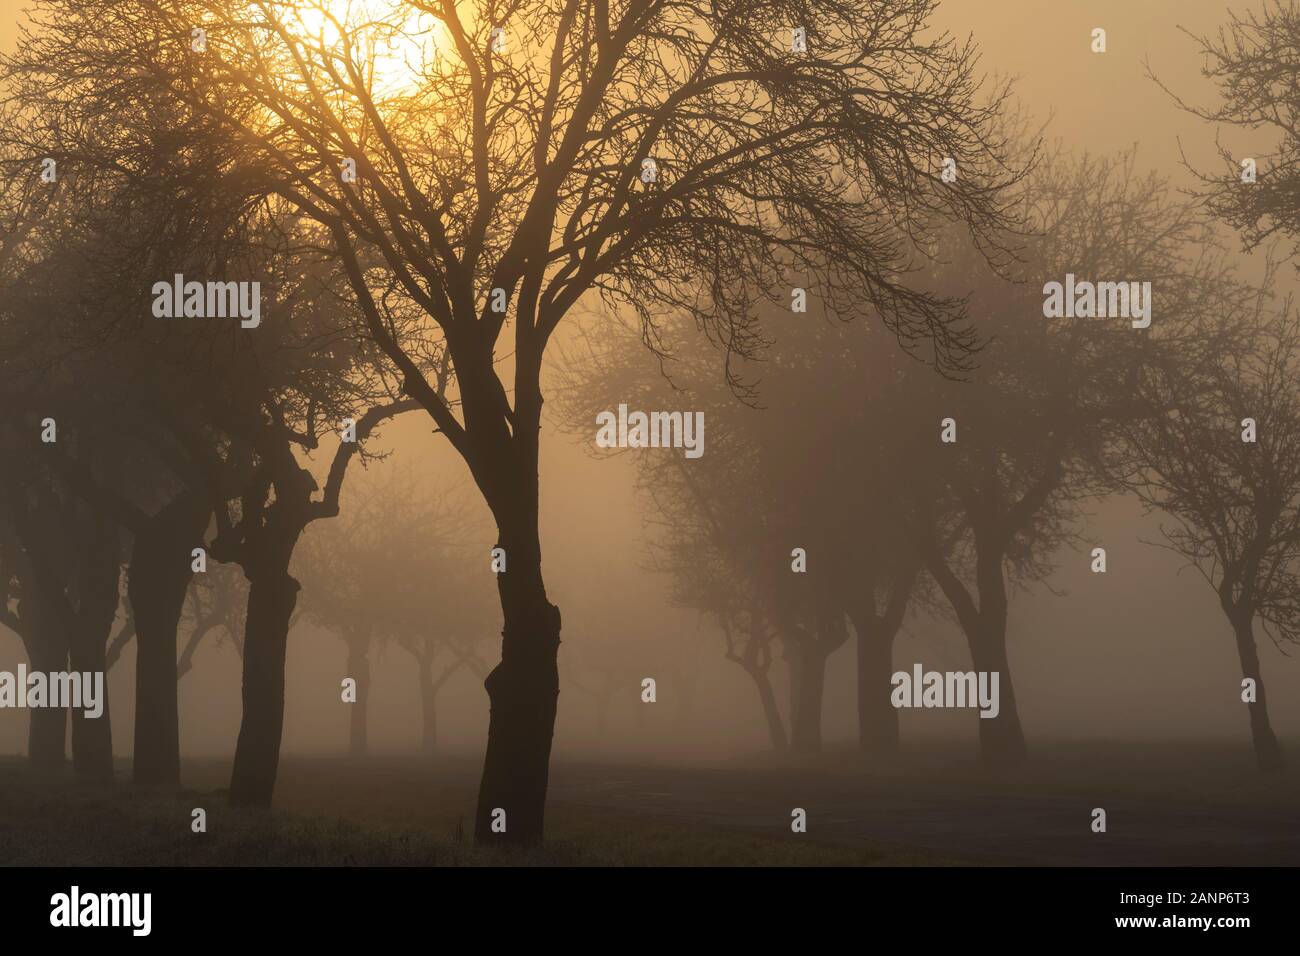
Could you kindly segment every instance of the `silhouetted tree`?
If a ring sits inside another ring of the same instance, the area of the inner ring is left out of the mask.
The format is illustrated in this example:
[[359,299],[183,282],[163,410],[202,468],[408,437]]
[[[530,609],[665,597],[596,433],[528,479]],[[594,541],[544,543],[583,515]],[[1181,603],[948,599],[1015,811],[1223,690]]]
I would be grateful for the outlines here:
[[[629,305],[649,328],[663,311],[684,311],[734,354],[751,349],[755,299],[787,297],[792,273],[829,300],[871,303],[891,330],[942,368],[962,367],[971,338],[953,302],[919,294],[907,285],[897,226],[916,227],[932,213],[951,214],[984,235],[1002,216],[996,185],[1007,178],[992,120],[1001,106],[1001,90],[982,92],[972,47],[928,30],[935,0],[795,0],[783,3],[527,0],[501,10],[493,2],[412,4],[309,20],[296,4],[130,0],[107,11],[93,0],[57,0],[3,68],[31,154],[129,169],[140,189],[182,188],[211,143],[233,143],[238,153],[221,172],[226,202],[212,212],[228,218],[275,194],[301,214],[300,241],[329,247],[345,268],[368,332],[402,383],[467,463],[496,520],[509,570],[497,578],[504,617],[502,659],[486,682],[492,707],[475,838],[526,843],[540,840],[558,686],[559,612],[545,596],[537,523],[542,356],[563,316],[590,292]],[[431,383],[425,359],[431,342],[444,343],[455,372],[454,393]],[[447,38],[438,55],[401,56],[421,19]],[[273,660],[260,661],[251,631],[245,660],[275,683]],[[513,326],[511,361],[503,366],[497,355],[506,326]],[[139,126],[168,120],[149,135],[100,135]],[[398,73],[375,58],[391,42]],[[509,811],[505,830],[489,827],[495,809]],[[953,183],[940,179],[949,158],[961,174]],[[779,23],[807,31],[802,49]],[[196,52],[191,31],[201,21],[206,43]],[[256,579],[249,611],[264,609]]]
[[736,400],[704,359],[678,347],[689,331],[678,324],[661,332],[662,370],[646,360],[635,330],[615,322],[587,339],[591,350],[571,354],[560,402],[574,429],[590,430],[595,413],[624,401],[632,409],[687,409],[702,412],[707,438],[701,459],[683,459],[681,450],[636,451],[639,489],[650,501],[654,565],[672,575],[674,602],[713,614],[722,626],[728,656],[755,678],[774,746],[783,749],[787,738],[767,677],[773,639],[781,640],[790,672],[790,745],[800,752],[820,749],[824,679],[828,658],[849,640],[848,618],[854,622],[859,652],[859,738],[865,750],[883,754],[897,749],[897,718],[889,700],[893,640],[918,589],[921,562],[901,517],[911,478],[893,457],[899,369],[916,364],[896,344],[867,326],[826,315],[821,301],[810,299],[811,313],[766,308],[763,331],[772,338],[759,361],[734,367],[736,377],[763,376],[753,390],[759,409]]
[[[49,673],[71,671],[92,673],[105,671],[106,645],[118,607],[121,542],[115,524],[85,506],[66,485],[53,477],[36,461],[18,462],[25,454],[11,439],[7,446],[4,495],[9,531],[5,536],[5,549],[11,568],[10,588],[17,584],[17,603],[9,622],[23,639],[33,669]],[[101,716],[90,719],[80,707],[71,710],[73,769],[80,775],[108,781],[113,778],[111,719],[106,697]],[[35,766],[54,767],[63,763],[67,707],[32,710],[28,755]]]
[[1151,411],[1123,428],[1124,445],[1118,460],[1122,486],[1174,521],[1162,527],[1166,546],[1188,560],[1213,587],[1234,634],[1243,677],[1241,699],[1247,703],[1254,749],[1260,770],[1277,771],[1284,761],[1270,722],[1255,634],[1256,624],[1277,646],[1300,641],[1300,323],[1288,303],[1272,303],[1267,283],[1258,291],[1239,284],[1221,302],[1197,335],[1145,365],[1137,393]]
[[[308,522],[334,515],[346,470],[378,424],[416,405],[396,398],[359,346],[335,286],[342,278],[317,254],[285,242],[283,215],[266,206],[234,227],[199,215],[196,208],[222,195],[218,186],[200,176],[180,197],[133,193],[120,171],[91,168],[79,176],[74,169],[38,210],[46,214],[27,246],[48,251],[28,264],[20,290],[31,290],[26,308],[10,308],[7,331],[17,346],[4,359],[48,402],[57,402],[81,435],[112,443],[147,481],[102,482],[58,446],[46,457],[79,494],[133,533],[128,589],[137,636],[136,781],[174,785],[179,779],[176,636],[183,604],[209,524],[215,518],[216,535],[205,550],[213,560],[237,563],[250,581],[249,613],[244,626],[245,719],[232,778],[232,801],[266,805],[274,785],[282,723],[284,653],[298,585],[287,572],[294,545]],[[147,292],[157,277],[177,274],[260,277],[263,322],[254,333],[235,322],[167,321],[151,315]],[[330,432],[344,432],[321,483],[302,463]],[[83,281],[60,285],[47,280],[76,262]],[[53,306],[57,321],[45,322],[39,305]],[[91,392],[96,402],[71,400]]]
[[[993,273],[961,237],[940,237],[941,262],[932,274],[938,289],[969,296],[969,311],[992,341],[980,354],[980,367],[960,381],[912,374],[899,413],[912,440],[913,501],[919,549],[966,636],[975,670],[1000,673],[1000,709],[997,718],[978,720],[983,761],[993,767],[1016,765],[1027,755],[1007,649],[1007,616],[1011,589],[1046,577],[1054,554],[1077,540],[1081,502],[1104,493],[1103,452],[1119,424],[1142,412],[1131,392],[1151,334],[1172,334],[1212,305],[1219,258],[1200,256],[1207,234],[1189,206],[1172,198],[1167,185],[1155,176],[1135,172],[1132,153],[1113,159],[1055,157],[1042,164],[1023,194],[1030,233],[1018,251],[1021,260],[1003,275]],[[1151,331],[1133,327],[1141,318],[1095,314],[1048,316],[1046,282],[1066,283],[1069,274],[1084,282],[1151,282]],[[948,419],[955,430],[955,442],[940,441]]]
[[1220,143],[1218,149],[1225,168],[1222,173],[1198,173],[1210,210],[1239,231],[1246,247],[1253,249],[1277,236],[1295,241],[1300,237],[1300,165],[1296,159],[1300,146],[1300,65],[1294,53],[1300,46],[1300,11],[1291,0],[1264,0],[1258,10],[1229,11],[1227,22],[1214,33],[1202,35],[1183,30],[1196,43],[1203,58],[1202,76],[1216,86],[1221,100],[1211,107],[1192,104],[1148,71],[1184,110],[1218,126],[1230,126],[1272,134],[1277,138],[1262,154],[1236,155]]

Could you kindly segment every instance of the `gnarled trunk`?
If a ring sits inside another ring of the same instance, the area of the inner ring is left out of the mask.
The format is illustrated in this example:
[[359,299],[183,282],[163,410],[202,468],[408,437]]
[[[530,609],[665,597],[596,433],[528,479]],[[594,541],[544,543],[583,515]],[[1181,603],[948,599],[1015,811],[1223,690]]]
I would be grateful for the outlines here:
[[284,716],[285,667],[289,622],[296,604],[300,584],[288,573],[289,558],[297,537],[295,532],[290,540],[281,540],[245,573],[250,582],[244,639],[242,697],[243,711],[230,787],[230,802],[237,806],[270,807],[276,779]]
[[202,496],[186,492],[178,496],[149,521],[149,525],[136,536],[131,557],[128,590],[136,632],[136,707],[134,737],[133,781],[145,785],[178,786],[180,781],[180,756],[177,690],[177,632],[185,596],[192,577],[192,550],[201,544],[210,511]]
[[1006,647],[1007,612],[1008,606],[1003,566],[1004,558],[1002,540],[985,521],[975,527],[976,557],[976,583],[979,602],[978,608],[965,587],[938,554],[933,552],[929,555],[928,567],[948,599],[965,634],[975,671],[999,674],[998,716],[991,718],[977,715],[981,760],[986,768],[996,770],[1012,769],[1027,759],[1027,748],[1020,722]]
[[498,585],[504,619],[501,661],[484,680],[490,702],[489,734],[476,814],[475,841],[531,845],[542,839],[550,755],[559,694],[558,661],[561,624],[560,610],[547,600],[542,574],[535,506],[518,530],[504,528],[499,546],[507,550],[507,571],[499,574]]

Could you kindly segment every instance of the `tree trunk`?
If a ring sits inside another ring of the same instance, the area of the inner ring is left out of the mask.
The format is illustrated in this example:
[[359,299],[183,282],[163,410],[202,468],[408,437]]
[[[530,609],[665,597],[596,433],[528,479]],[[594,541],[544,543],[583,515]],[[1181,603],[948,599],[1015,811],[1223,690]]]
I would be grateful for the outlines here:
[[[29,709],[29,759],[33,768],[41,770],[58,770],[66,761],[67,708],[41,707]],[[61,628],[54,626],[49,614],[42,610],[39,614],[36,633],[30,664],[31,670],[48,674],[68,670],[69,654],[66,638]]]
[[437,722],[436,699],[437,693],[432,674],[432,664],[433,654],[423,653],[418,656],[422,723],[421,752],[430,756],[437,752]]
[[822,745],[821,728],[827,655],[817,641],[806,636],[795,644],[791,656],[791,749],[797,753],[819,753]]
[[1255,701],[1248,704],[1248,708],[1252,738],[1258,767],[1261,771],[1270,772],[1280,771],[1284,763],[1279,743],[1272,729],[1267,710],[1265,691],[1257,649],[1253,633],[1253,614],[1235,614],[1233,624],[1243,677],[1252,679],[1255,684]]
[[84,708],[72,710],[72,746],[74,770],[79,776],[110,782],[113,778],[112,737],[107,678],[107,645],[119,603],[120,555],[116,530],[111,524],[100,528],[82,567],[78,582],[79,598],[74,631],[70,645],[70,666],[72,671],[103,675],[101,713],[96,718],[86,717]]
[[180,779],[180,755],[177,692],[177,631],[185,596],[192,577],[192,550],[201,544],[210,510],[201,496],[185,492],[164,507],[135,538],[129,571],[128,595],[135,624],[137,652],[133,774],[135,784],[179,787]]
[[875,757],[888,758],[896,756],[900,747],[899,714],[891,703],[894,635],[874,613],[863,611],[854,614],[852,620],[856,634],[857,658],[857,703],[859,746],[862,751]]
[[[535,502],[517,529],[503,528],[499,545],[507,551],[507,571],[497,575],[504,620],[501,661],[484,680],[490,702],[489,732],[475,821],[476,842],[530,845],[542,839],[550,756],[559,694],[558,658],[561,624],[560,610],[548,601],[543,581]],[[500,819],[504,810],[505,832],[493,831],[493,822]]]
[[822,746],[822,724],[826,665],[830,656],[847,641],[848,633],[845,622],[846,616],[841,605],[832,598],[824,597],[818,602],[815,618],[815,634],[803,633],[803,638],[796,646],[792,670],[791,740],[793,750],[802,753],[820,753]]
[[[38,569],[33,562],[25,588],[30,582],[30,591],[21,600],[20,612],[23,618],[30,621],[31,635],[29,657],[30,669],[47,675],[67,671],[69,666],[69,647],[68,630],[63,620],[63,596],[61,587]],[[32,767],[41,770],[58,770],[64,766],[66,759],[68,713],[65,707],[40,707],[29,709],[29,760]]]
[[784,724],[778,708],[775,692],[766,673],[759,669],[746,669],[755,682],[764,716],[767,724],[770,739],[773,749],[782,753],[789,748],[789,743]]
[[771,657],[767,629],[756,602],[750,612],[749,635],[741,654],[735,656],[731,641],[731,632],[726,618],[721,619],[728,638],[728,658],[740,664],[755,683],[773,751],[783,752],[788,749],[789,743],[784,722],[779,711],[775,693],[768,675]]
[[999,699],[998,716],[994,718],[977,717],[982,762],[986,768],[999,771],[1019,767],[1027,758],[1027,748],[1020,721],[1006,646],[1008,604],[1004,571],[1005,554],[1002,548],[986,541],[989,530],[983,525],[976,527],[977,560],[976,565],[976,581],[980,602],[978,615],[965,626],[975,671],[999,674]]
[[250,583],[245,629],[242,696],[243,711],[230,788],[231,805],[270,807],[277,773],[284,715],[285,667],[289,621],[295,606],[300,585],[287,571],[294,541],[280,541],[270,554],[245,571]]
[[368,708],[370,681],[370,675],[368,655],[369,639],[367,635],[354,634],[347,638],[348,656],[348,675],[356,681],[356,701],[350,705],[350,745],[349,749],[352,756],[365,756],[368,751]]
[[1027,757],[1027,748],[1019,717],[1006,648],[1006,628],[1004,619],[983,622],[973,635],[968,634],[975,671],[999,674],[999,712],[996,718],[977,717],[982,762],[987,768],[997,770],[1010,769],[1023,763]]
[[110,782],[114,777],[110,711],[109,707],[105,644],[101,642],[78,649],[74,646],[70,661],[72,671],[105,675],[102,685],[101,714],[95,718],[86,717],[84,709],[73,709],[71,739],[74,771],[81,777]]

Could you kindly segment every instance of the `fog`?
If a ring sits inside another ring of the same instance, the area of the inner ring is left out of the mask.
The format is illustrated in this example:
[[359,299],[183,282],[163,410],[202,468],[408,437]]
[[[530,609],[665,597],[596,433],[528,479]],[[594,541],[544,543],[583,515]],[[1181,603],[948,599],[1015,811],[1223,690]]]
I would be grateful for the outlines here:
[[[541,537],[548,595],[563,613],[556,757],[719,763],[768,749],[768,736],[752,681],[725,656],[722,634],[713,618],[671,604],[667,577],[648,568],[646,498],[635,490],[635,452],[613,456],[596,454],[593,423],[584,435],[548,405],[541,436]],[[1055,571],[1043,582],[1011,595],[1008,637],[1020,711],[1031,754],[1063,740],[1226,740],[1249,746],[1236,651],[1215,594],[1181,556],[1158,547],[1160,515],[1145,515],[1132,497],[1091,501],[1082,535],[1108,549],[1108,574],[1091,574],[1087,549],[1054,553]],[[1111,154],[1137,144],[1137,165],[1191,185],[1181,157],[1208,167],[1215,159],[1213,129],[1178,108],[1146,74],[1146,65],[1190,102],[1212,97],[1194,42],[1177,28],[1211,32],[1224,20],[1230,5],[1209,0],[1100,0],[1043,5],[1039,0],[941,4],[940,22],[954,32],[973,34],[984,70],[1014,78],[1015,99],[1068,150]],[[284,753],[342,753],[348,746],[349,710],[340,700],[340,681],[347,676],[347,648],[337,635],[303,618],[289,634]],[[240,656],[225,634],[204,642],[179,687],[182,754],[229,756],[240,727]],[[344,516],[354,503],[352,488],[365,477],[399,467],[430,489],[461,487],[485,530],[475,550],[487,576],[494,532],[464,463],[418,411],[384,426],[375,447],[393,455],[350,473],[343,497]],[[409,657],[391,643],[371,650],[370,751],[410,752],[420,745],[419,696]],[[450,679],[438,700],[439,748],[451,753],[480,754],[486,742],[488,703],[480,678],[463,669]],[[965,641],[953,620],[911,615],[895,645],[894,666],[964,671],[972,665]],[[857,727],[852,640],[829,658],[822,727],[828,748],[854,745]],[[1259,635],[1273,727],[1282,738],[1300,736],[1300,666]],[[967,742],[974,761],[977,720],[971,711],[906,710],[900,714],[902,743],[939,738]],[[130,646],[109,676],[115,754],[130,756],[136,659]],[[0,711],[0,753],[21,754],[26,750],[27,715]],[[613,660],[621,668],[604,713],[594,690],[604,680],[590,662]],[[13,670],[26,658],[19,640],[0,629],[0,670]],[[500,615],[494,611],[479,622],[489,665],[499,654]],[[771,669],[781,710],[789,714],[788,667],[778,658]],[[0,39],[11,49],[18,3],[4,0]],[[1106,28],[1110,47],[1104,56],[1090,53],[1087,36],[1095,25]],[[698,677],[688,704],[669,659]],[[657,702],[641,702],[641,677],[657,680]],[[427,625],[435,630],[448,609],[429,603]],[[560,348],[576,341],[577,325],[557,333]],[[321,476],[331,453],[326,449],[311,464]],[[1224,131],[1224,143],[1241,142],[1241,133]],[[319,521],[303,540],[324,532]]]

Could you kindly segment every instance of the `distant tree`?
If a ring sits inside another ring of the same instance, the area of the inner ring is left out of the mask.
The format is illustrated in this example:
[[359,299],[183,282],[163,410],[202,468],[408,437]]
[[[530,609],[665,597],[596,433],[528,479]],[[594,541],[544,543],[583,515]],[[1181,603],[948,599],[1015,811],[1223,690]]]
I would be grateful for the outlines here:
[[628,659],[625,647],[606,644],[600,647],[590,646],[575,656],[571,682],[576,689],[590,698],[594,705],[596,715],[594,733],[602,743],[608,740],[610,708],[619,701],[628,706],[637,701],[640,688],[641,675],[634,661]]
[[1239,693],[1247,708],[1258,768],[1273,772],[1283,765],[1281,749],[1270,723],[1255,633],[1256,625],[1280,648],[1300,642],[1300,322],[1288,303],[1272,302],[1266,288],[1253,292],[1243,285],[1222,303],[1197,337],[1145,364],[1137,392],[1151,412],[1126,424],[1119,471],[1122,486],[1137,494],[1146,505],[1173,520],[1162,528],[1166,546],[1186,559],[1214,589],[1233,632],[1243,679]]
[[[718,622],[703,614],[696,615],[697,625],[694,629],[666,619],[666,615],[627,615],[627,595],[614,581],[606,582],[592,579],[583,618],[593,638],[587,639],[585,633],[573,633],[565,648],[573,686],[592,702],[595,711],[594,734],[607,746],[611,740],[610,731],[611,716],[632,717],[640,740],[650,740],[643,735],[648,716],[667,712],[668,720],[654,722],[680,742],[700,732],[694,721],[701,680],[701,657],[710,643]],[[653,697],[646,696],[648,687],[653,688]]]
[[779,635],[764,613],[761,596],[754,592],[752,579],[736,567],[727,536],[711,523],[702,489],[697,485],[686,488],[691,497],[689,506],[676,511],[663,506],[674,490],[662,488],[662,497],[654,496],[656,513],[649,523],[665,525],[673,530],[651,542],[653,569],[671,576],[671,600],[675,606],[698,610],[721,634],[725,659],[739,666],[753,682],[772,749],[779,752],[789,748],[789,735],[772,680],[772,664],[778,652]]
[[[200,578],[193,582],[187,596],[187,621],[189,625],[189,634],[177,662],[177,681],[192,670],[194,656],[200,644],[211,634],[228,639],[242,659],[243,651],[242,615],[247,603],[247,581],[235,568],[225,565],[214,565]],[[288,625],[291,631],[301,612],[297,607]]]
[[1222,172],[1198,173],[1211,211],[1240,232],[1246,248],[1253,249],[1279,236],[1300,243],[1300,62],[1295,55],[1300,46],[1300,10],[1292,0],[1265,0],[1256,11],[1229,12],[1227,22],[1214,33],[1199,35],[1183,30],[1196,43],[1203,58],[1202,76],[1216,86],[1221,99],[1213,106],[1199,106],[1185,100],[1182,95],[1148,72],[1184,110],[1218,126],[1230,126],[1275,135],[1275,141],[1258,155],[1238,155],[1219,144]]
[[463,668],[481,681],[487,677],[489,667],[476,645],[479,634],[474,633],[443,636],[427,633],[400,635],[396,640],[397,645],[413,657],[416,663],[421,706],[421,753],[432,755],[439,750],[438,698],[445,685]]
[[897,717],[889,701],[893,641],[920,588],[921,560],[901,519],[911,477],[897,467],[887,444],[897,439],[890,402],[901,367],[917,364],[883,334],[826,313],[823,302],[810,296],[808,314],[768,308],[762,313],[768,343],[759,362],[736,364],[737,377],[762,376],[752,392],[754,407],[736,399],[700,357],[676,347],[688,333],[684,323],[666,324],[660,338],[663,370],[645,359],[636,331],[615,321],[587,340],[592,348],[571,353],[560,402],[573,428],[590,434],[597,412],[624,402],[633,410],[661,409],[704,414],[704,456],[686,460],[681,449],[635,450],[639,489],[649,502],[653,566],[672,575],[674,602],[710,614],[721,627],[727,654],[755,680],[774,748],[785,749],[787,733],[768,678],[774,640],[780,642],[790,669],[789,746],[802,752],[820,749],[824,679],[828,658],[849,641],[851,619],[859,648],[859,738],[864,749],[880,755],[897,749]]
[[[1158,177],[1138,173],[1131,153],[1115,158],[1050,156],[1021,193],[1029,232],[1018,250],[1019,262],[1002,275],[993,273],[963,238],[950,233],[939,238],[940,255],[931,276],[938,289],[968,296],[970,314],[991,339],[975,370],[960,381],[910,373],[897,412],[907,449],[917,546],[966,637],[975,670],[999,673],[1000,708],[997,718],[978,719],[982,760],[992,768],[1018,765],[1027,754],[1006,640],[1011,591],[1046,578],[1060,549],[1078,544],[1082,503],[1105,493],[1104,453],[1118,426],[1143,412],[1132,391],[1153,336],[1175,339],[1221,301],[1223,268],[1201,221]],[[1070,309],[1049,316],[1047,282],[1067,284],[1072,274],[1081,282],[1150,282],[1151,328],[1134,328],[1143,318]]]
[[[611,452],[636,456],[637,489],[647,502],[649,568],[669,576],[672,605],[697,610],[717,625],[723,639],[726,659],[738,664],[753,681],[774,751],[789,747],[789,735],[771,678],[771,667],[779,638],[766,585],[770,577],[770,560],[764,564],[762,511],[765,502],[754,497],[750,450],[719,427],[718,408],[743,407],[714,371],[707,356],[691,353],[675,360],[672,381],[661,374],[660,363],[647,353],[634,326],[613,319],[603,321],[584,338],[584,347],[567,352],[555,392],[567,426],[584,441],[590,441],[598,413],[625,403],[633,410],[684,409],[682,415],[704,411],[707,431],[707,453],[699,459],[686,461],[680,449]],[[668,343],[686,323],[682,318],[677,325],[660,330],[657,348],[666,361],[674,350]]]
[[487,552],[472,549],[474,538],[486,540],[491,531],[476,526],[466,502],[450,492],[423,494],[409,469],[386,466],[382,473],[368,472],[352,488],[345,520],[324,525],[306,539],[295,567],[307,585],[309,597],[304,607],[308,620],[341,636],[348,649],[346,676],[356,680],[357,700],[350,708],[350,752],[363,755],[368,749],[368,706],[371,692],[370,651],[392,642],[414,657],[421,705],[421,747],[426,753],[435,751],[437,738],[437,693],[461,667],[487,675],[475,645],[492,633],[496,620],[487,577],[480,572]]

